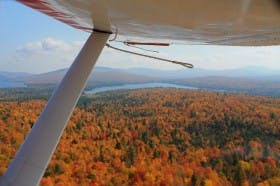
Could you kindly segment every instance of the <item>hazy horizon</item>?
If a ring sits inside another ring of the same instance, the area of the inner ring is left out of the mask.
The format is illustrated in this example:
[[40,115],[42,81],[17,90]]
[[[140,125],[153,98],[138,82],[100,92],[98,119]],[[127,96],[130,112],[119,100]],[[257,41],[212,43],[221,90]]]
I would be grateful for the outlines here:
[[[238,68],[217,69],[196,68],[191,69],[187,68],[168,69],[152,68],[139,66],[131,67],[116,67],[104,66],[96,65],[93,70],[97,68],[103,68],[119,70],[127,70],[140,69],[144,70],[145,69],[149,70],[167,71],[172,72],[188,70],[186,71],[192,71],[199,70],[213,72],[231,71],[248,70],[252,70],[257,73],[260,72],[271,72],[276,73],[280,72],[280,69],[272,69],[267,67],[257,66],[246,66]],[[48,71],[36,72],[29,72],[13,70],[9,71],[4,70],[0,70],[0,73],[21,73],[34,74],[34,75],[38,74],[42,74],[47,73],[68,69],[70,67],[66,67],[64,68],[59,68],[52,70]]]

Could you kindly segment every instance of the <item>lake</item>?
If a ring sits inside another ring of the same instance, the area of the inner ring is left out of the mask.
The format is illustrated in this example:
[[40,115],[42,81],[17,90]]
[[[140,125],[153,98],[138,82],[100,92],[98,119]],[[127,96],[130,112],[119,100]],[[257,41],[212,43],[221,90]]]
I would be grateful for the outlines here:
[[167,83],[140,83],[138,84],[127,84],[116,86],[107,86],[98,88],[94,88],[94,89],[88,91],[84,91],[86,95],[87,94],[95,94],[101,92],[110,91],[114,90],[127,89],[131,90],[133,89],[150,88],[172,88],[189,89],[197,89],[199,88],[188,86],[179,85]]
[[0,81],[0,88],[15,88],[26,87],[26,85],[25,84],[21,82],[17,82],[5,81]]

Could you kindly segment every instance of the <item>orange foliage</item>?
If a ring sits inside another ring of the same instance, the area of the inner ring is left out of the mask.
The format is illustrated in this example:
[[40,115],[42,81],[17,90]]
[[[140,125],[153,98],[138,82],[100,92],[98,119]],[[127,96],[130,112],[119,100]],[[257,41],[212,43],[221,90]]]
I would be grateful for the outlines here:
[[[278,183],[280,178],[279,163],[280,152],[279,147],[280,100],[271,98],[222,93],[173,89],[147,89],[135,91],[102,94],[88,98],[76,108],[68,124],[52,159],[41,182],[41,186],[64,185],[185,185],[205,185],[209,186],[230,185],[267,185],[271,183]],[[0,174],[4,173],[7,166],[36,120],[46,102],[38,100],[17,102],[0,102]]]

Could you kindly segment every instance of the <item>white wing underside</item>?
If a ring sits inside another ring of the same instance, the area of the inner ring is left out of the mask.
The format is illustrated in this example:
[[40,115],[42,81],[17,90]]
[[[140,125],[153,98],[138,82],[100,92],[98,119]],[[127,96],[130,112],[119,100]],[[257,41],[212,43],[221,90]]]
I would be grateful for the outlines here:
[[90,32],[93,28],[106,31],[118,32],[118,38],[125,40],[142,40],[171,42],[187,44],[207,44],[216,45],[251,46],[280,45],[280,10],[279,1],[273,0],[172,0],[55,0],[41,0],[37,1],[19,0],[22,3],[40,11],[74,27]]

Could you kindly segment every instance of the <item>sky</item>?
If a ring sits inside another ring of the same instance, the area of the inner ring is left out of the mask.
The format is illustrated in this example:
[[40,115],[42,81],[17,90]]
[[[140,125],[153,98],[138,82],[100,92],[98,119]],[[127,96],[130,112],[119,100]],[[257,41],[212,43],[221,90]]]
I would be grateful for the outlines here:
[[[86,40],[89,36],[89,33],[75,29],[52,18],[18,3],[12,0],[1,0],[0,3],[0,62],[0,71],[39,73],[41,73],[69,67],[73,61]],[[275,70],[280,70],[280,46],[266,47],[232,47],[218,46],[196,45],[186,46],[188,45],[172,45],[169,47],[153,47],[148,49],[160,51],[158,53],[154,53],[137,50],[141,53],[145,53],[174,60],[184,61],[192,64],[197,68],[221,70],[224,69],[231,69],[247,67],[262,67]],[[105,47],[96,65],[114,68],[152,68],[165,70],[174,69],[182,69],[183,67],[176,65],[123,53],[106,48]],[[117,43],[116,46],[130,50],[136,50]]]

